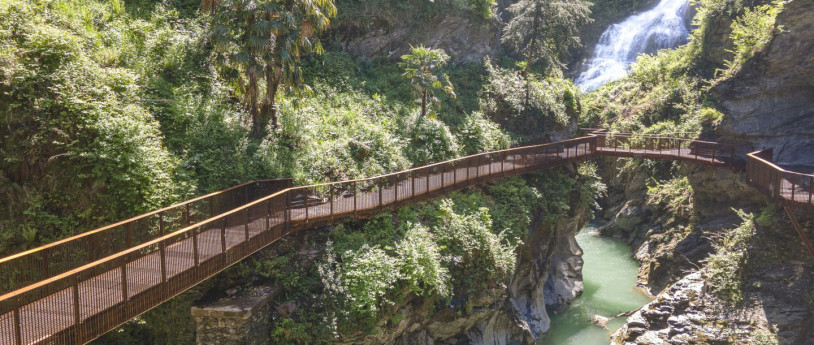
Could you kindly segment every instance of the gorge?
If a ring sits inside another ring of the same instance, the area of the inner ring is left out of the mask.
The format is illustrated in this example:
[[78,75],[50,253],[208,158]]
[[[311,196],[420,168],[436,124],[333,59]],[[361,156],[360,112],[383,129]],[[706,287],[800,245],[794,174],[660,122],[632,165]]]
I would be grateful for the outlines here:
[[[0,344],[55,343],[135,344],[525,344],[596,343],[631,344],[808,344],[814,337],[814,267],[804,244],[811,236],[812,214],[801,206],[812,193],[811,156],[811,5],[809,1],[763,1],[539,0],[211,1],[10,0],[0,3],[0,178]],[[561,49],[547,39],[564,34],[584,44]],[[536,8],[547,17],[539,36],[530,36]],[[546,50],[505,37],[537,39]],[[601,328],[602,318],[629,311]],[[602,275],[598,267],[611,267],[613,275]],[[597,287],[606,277],[613,288]],[[636,290],[657,296],[651,302]]]

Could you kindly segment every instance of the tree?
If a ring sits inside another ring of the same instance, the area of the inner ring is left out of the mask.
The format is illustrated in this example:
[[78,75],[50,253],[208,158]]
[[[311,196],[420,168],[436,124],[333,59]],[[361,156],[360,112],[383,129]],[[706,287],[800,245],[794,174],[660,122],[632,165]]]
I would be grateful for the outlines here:
[[448,94],[455,98],[454,88],[449,79],[448,75],[439,71],[445,66],[450,57],[441,49],[433,49],[427,48],[422,45],[418,47],[411,46],[411,54],[404,55],[401,57],[403,61],[398,65],[406,71],[402,74],[406,79],[410,80],[411,84],[421,98],[422,117],[426,116],[428,99],[431,97],[434,104],[440,104],[440,101],[435,97],[434,90],[441,89]]
[[[211,40],[218,54],[218,62],[224,66],[237,67],[240,72],[238,78],[239,88],[243,93],[252,121],[253,135],[262,136],[265,126],[269,121],[274,128],[278,125],[276,99],[280,87],[289,87],[297,91],[304,89],[300,60],[307,53],[323,54],[323,49],[317,35],[329,26],[329,18],[337,15],[334,0],[217,0],[213,22]],[[260,78],[265,79],[265,91],[261,100],[259,82]]]
[[560,70],[563,66],[561,60],[570,48],[580,46],[579,27],[592,21],[590,8],[591,2],[584,0],[522,0],[510,6],[507,10],[514,15],[503,31],[502,43],[507,44],[518,53],[522,55],[525,63],[523,75],[527,76],[532,65],[541,61],[545,63],[546,72],[551,71],[552,66]]

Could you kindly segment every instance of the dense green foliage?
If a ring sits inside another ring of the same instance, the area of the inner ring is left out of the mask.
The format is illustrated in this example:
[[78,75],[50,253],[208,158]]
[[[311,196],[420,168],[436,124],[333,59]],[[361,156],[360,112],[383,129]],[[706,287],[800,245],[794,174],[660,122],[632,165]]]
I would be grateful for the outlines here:
[[[0,212],[0,252],[6,252],[72,234],[80,227],[101,224],[149,210],[176,199],[178,191],[173,182],[177,161],[162,144],[158,123],[139,99],[143,94],[140,70],[144,63],[137,51],[152,49],[170,29],[155,24],[129,18],[120,5],[91,2],[79,5],[67,1],[5,3],[0,9],[0,92],[0,119],[3,129],[0,168],[4,206]],[[166,20],[173,13],[158,8],[154,22]],[[135,68],[122,68],[126,64]]]
[[[252,129],[245,74],[254,60],[254,72],[263,74],[280,61],[240,42],[249,14],[241,13],[238,22],[223,23],[225,12],[214,11],[215,17],[197,12],[199,1],[66,1],[12,0],[0,4],[0,109],[3,131],[0,191],[8,202],[0,212],[0,252],[8,253],[61,238],[202,193],[259,178],[293,177],[298,184],[366,177],[478,152],[505,148],[525,138],[494,121],[497,116],[516,117],[523,111],[537,118],[532,122],[514,121],[528,131],[542,131],[542,122],[563,128],[579,112],[574,86],[562,79],[531,79],[535,90],[526,110],[517,107],[514,92],[526,92],[527,87],[504,89],[520,72],[478,63],[446,65],[437,71],[455,87],[457,98],[441,92],[436,118],[422,117],[400,66],[384,59],[361,61],[337,51],[313,58],[300,46],[301,70],[291,69],[292,85],[307,85],[311,92],[284,89],[274,97],[279,124],[274,133],[258,138]],[[300,313],[276,323],[270,335],[280,343],[318,343],[336,332],[371,331],[385,318],[393,321],[401,316],[389,312],[407,296],[418,296],[465,312],[467,299],[503,286],[514,267],[514,247],[523,241],[538,206],[552,219],[570,211],[572,193],[585,193],[592,186],[560,172],[525,179],[514,178],[485,189],[469,190],[442,202],[433,202],[364,222],[349,223],[332,233],[334,253],[319,260],[340,278],[334,286],[324,281],[316,267],[297,267],[291,256],[249,258],[204,284],[101,338],[98,343],[181,344],[193,342],[189,306],[196,300],[216,297],[225,289],[261,282],[283,282],[283,297],[324,307],[326,314]],[[494,1],[476,1],[394,4],[440,10],[450,5],[483,18],[492,16]],[[217,36],[226,28],[234,40]],[[325,318],[330,310],[338,317],[332,322]],[[258,55],[247,61],[241,51]],[[265,91],[259,78],[256,92]],[[342,1],[340,10],[352,5]]]
[[522,57],[525,64],[524,71],[527,75],[532,65],[542,63],[543,67],[542,71],[543,75],[558,74],[564,65],[563,61],[569,49],[581,45],[578,33],[581,27],[591,21],[590,2],[583,0],[520,0],[508,7],[508,11],[512,14],[512,18],[503,29],[502,42],[510,47]]
[[485,115],[513,133],[528,137],[539,136],[543,130],[552,131],[566,129],[569,123],[575,122],[580,113],[580,105],[577,98],[578,91],[571,81],[567,79],[551,77],[545,79],[533,74],[523,76],[521,72],[515,69],[498,67],[487,60],[485,66],[488,77],[484,90],[481,107]]

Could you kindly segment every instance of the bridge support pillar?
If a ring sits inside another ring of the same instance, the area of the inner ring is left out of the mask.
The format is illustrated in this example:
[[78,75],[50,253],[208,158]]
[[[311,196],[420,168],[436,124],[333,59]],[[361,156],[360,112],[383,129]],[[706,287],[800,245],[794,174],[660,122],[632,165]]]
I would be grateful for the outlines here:
[[270,332],[271,308],[270,303],[281,290],[277,287],[258,287],[236,297],[205,304],[193,306],[190,311],[196,324],[196,341],[197,345],[209,344],[232,345],[263,345],[270,344],[269,336]]

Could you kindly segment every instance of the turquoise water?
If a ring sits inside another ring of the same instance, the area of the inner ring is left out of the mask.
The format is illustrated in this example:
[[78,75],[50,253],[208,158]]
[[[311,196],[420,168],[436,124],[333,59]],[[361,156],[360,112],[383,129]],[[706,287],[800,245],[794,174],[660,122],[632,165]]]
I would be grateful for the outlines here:
[[590,323],[590,317],[596,314],[607,317],[635,309],[649,302],[650,298],[635,287],[638,264],[630,255],[631,251],[629,246],[619,240],[597,236],[596,224],[592,223],[581,230],[576,239],[583,251],[584,266],[583,271],[585,290],[583,295],[574,300],[567,311],[559,315],[552,315],[551,329],[538,342],[538,344],[555,345],[580,345],[609,344],[609,335],[623,325],[626,317],[617,318],[608,323],[609,331]]

